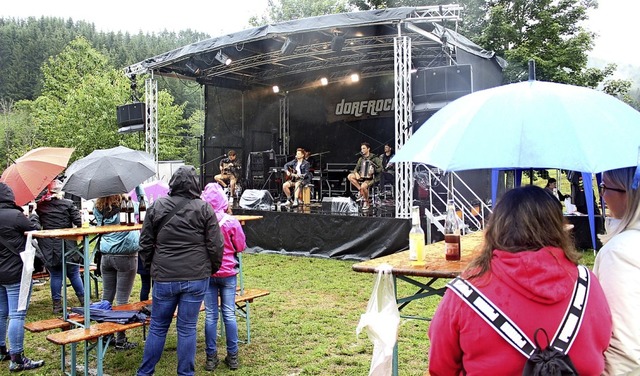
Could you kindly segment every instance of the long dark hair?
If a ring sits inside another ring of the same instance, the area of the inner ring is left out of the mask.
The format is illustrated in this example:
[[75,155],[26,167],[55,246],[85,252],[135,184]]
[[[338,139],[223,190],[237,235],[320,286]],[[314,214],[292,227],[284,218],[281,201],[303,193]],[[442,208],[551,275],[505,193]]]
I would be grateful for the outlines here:
[[537,186],[527,186],[513,189],[505,193],[497,203],[484,231],[484,239],[479,256],[471,262],[465,274],[467,278],[479,277],[489,271],[492,255],[495,249],[515,253],[523,251],[535,251],[545,247],[551,246],[563,249],[567,258],[577,264],[581,256],[575,249],[570,233],[565,229],[565,223],[560,202],[547,191]]

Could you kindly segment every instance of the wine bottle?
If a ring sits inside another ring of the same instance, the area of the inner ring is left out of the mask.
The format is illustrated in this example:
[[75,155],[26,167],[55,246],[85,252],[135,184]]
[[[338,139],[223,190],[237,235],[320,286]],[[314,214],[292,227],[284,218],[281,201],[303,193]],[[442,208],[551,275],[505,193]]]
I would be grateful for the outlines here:
[[127,203],[126,198],[122,197],[120,205],[119,220],[120,224],[123,225],[127,225],[128,216],[127,213]]
[[414,265],[420,265],[424,263],[424,257],[425,237],[424,232],[420,224],[420,211],[419,206],[412,206],[412,227],[409,234],[409,258]]
[[146,202],[143,194],[139,198],[138,220],[138,223],[142,224],[145,218],[146,214],[146,207],[147,209]]
[[135,216],[135,212],[133,202],[132,203],[130,196],[127,200],[126,206],[127,214],[127,221],[126,225],[131,226],[132,226],[136,223]]
[[461,256],[460,228],[457,215],[455,209],[454,199],[449,199],[447,203],[447,211],[445,219],[444,231],[445,237],[445,259],[448,261],[459,261]]

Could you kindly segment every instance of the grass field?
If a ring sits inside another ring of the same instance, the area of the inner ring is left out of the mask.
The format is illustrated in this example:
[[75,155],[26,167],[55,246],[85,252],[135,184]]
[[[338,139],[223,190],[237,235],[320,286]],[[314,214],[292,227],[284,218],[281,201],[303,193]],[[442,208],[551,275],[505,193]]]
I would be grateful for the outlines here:
[[[364,332],[357,338],[355,331],[361,314],[365,312],[374,282],[374,274],[358,273],[351,271],[352,262],[268,254],[246,254],[244,259],[245,287],[268,289],[271,295],[258,299],[251,305],[252,343],[240,345],[240,369],[232,372],[222,363],[214,373],[205,371],[204,332],[202,328],[204,313],[200,315],[198,341],[197,374],[276,376],[311,375],[368,375],[373,346]],[[423,375],[427,368],[428,340],[428,321],[402,319],[399,332],[399,375]],[[60,348],[48,342],[45,333],[25,333],[26,356],[47,361],[43,368],[23,373],[30,375],[60,375]],[[142,356],[143,346],[142,329],[128,332],[129,340],[140,343],[136,349],[125,351],[108,350],[105,359],[105,375],[134,375]],[[53,318],[48,284],[35,287],[27,318],[30,321]],[[176,339],[175,328],[172,324],[163,357],[156,370],[156,376],[176,375]],[[440,298],[433,297],[414,302],[403,310],[403,314],[432,316]],[[413,292],[405,283],[398,283],[399,293],[405,295]],[[585,264],[593,265],[593,252],[585,252]],[[245,339],[244,320],[239,320],[240,339]],[[224,358],[225,352],[224,339],[219,339],[219,354]],[[137,297],[140,285],[137,281],[132,297]],[[0,374],[6,374],[6,362]],[[72,304],[78,303],[74,296]],[[70,286],[68,292],[73,296]]]

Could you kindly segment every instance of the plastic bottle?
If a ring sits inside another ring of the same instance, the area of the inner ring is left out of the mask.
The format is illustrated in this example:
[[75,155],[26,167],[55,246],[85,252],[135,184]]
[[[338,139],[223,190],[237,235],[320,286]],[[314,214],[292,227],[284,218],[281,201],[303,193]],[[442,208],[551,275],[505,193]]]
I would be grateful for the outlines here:
[[85,208],[86,209],[82,209],[82,216],[81,214],[82,220],[82,226],[83,228],[87,228],[90,227],[90,219],[88,210]]
[[143,194],[139,198],[139,202],[138,219],[138,223],[142,224],[144,221],[146,214],[146,207],[147,209],[146,202]]
[[412,227],[409,234],[409,258],[412,262],[413,265],[419,265],[424,264],[424,258],[425,236],[424,232],[421,227],[420,222],[420,210],[418,206],[412,206]]
[[128,218],[127,211],[127,202],[125,198],[123,197],[121,201],[120,207],[119,220],[121,225],[127,225]]
[[455,205],[453,199],[449,199],[447,203],[447,211],[445,219],[444,231],[445,237],[445,259],[448,261],[459,261],[461,256],[460,228],[457,215],[455,209]]

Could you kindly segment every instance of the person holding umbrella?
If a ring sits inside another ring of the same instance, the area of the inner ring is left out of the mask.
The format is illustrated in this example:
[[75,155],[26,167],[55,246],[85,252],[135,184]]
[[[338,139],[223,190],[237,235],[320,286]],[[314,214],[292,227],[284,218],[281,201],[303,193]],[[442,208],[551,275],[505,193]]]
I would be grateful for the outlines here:
[[158,199],[148,210],[141,232],[139,253],[144,264],[150,269],[153,282],[152,297],[152,315],[141,364],[137,371],[137,376],[149,376],[154,374],[155,367],[162,355],[168,330],[177,308],[177,375],[193,375],[195,371],[195,361],[197,337],[197,324],[200,308],[209,284],[209,276],[217,272],[221,266],[224,247],[223,237],[214,212],[210,205],[200,198],[201,193],[198,176],[193,166],[181,166],[173,175],[169,183],[170,189],[169,196]]
[[604,171],[600,188],[600,193],[606,204],[610,215],[605,222],[606,234],[600,236],[603,246],[597,254],[593,270],[602,285],[611,309],[614,324],[613,333],[609,347],[605,353],[607,375],[637,374],[640,370],[640,326],[636,315],[640,307],[640,253],[638,249],[640,242],[640,191],[638,187],[640,175],[640,168],[633,167]]
[[[62,264],[63,240],[64,242],[64,251],[72,255],[66,259],[67,276],[80,302],[84,305],[84,288],[80,273],[81,255],[77,252],[70,252],[77,249],[77,243],[72,240],[66,240],[51,238],[39,238],[38,243],[44,258],[45,265],[50,274],[50,286],[53,305],[53,314],[60,314],[63,308],[61,291],[64,283],[62,269]],[[56,179],[49,184],[47,192],[37,204],[36,212],[43,230],[58,229],[76,227],[81,227],[82,223],[80,212],[71,200],[63,198],[62,187],[62,182]]]
[[[24,328],[26,313],[28,308],[29,298],[26,310],[18,310],[19,295],[23,265],[20,253],[24,251],[26,243],[25,231],[39,230],[39,226],[25,217],[21,207],[16,205],[12,189],[4,183],[0,183],[0,361],[10,360],[9,368],[10,372],[16,372],[38,368],[44,365],[44,360],[32,360],[24,356]],[[6,342],[7,336],[9,340],[9,350]]]

